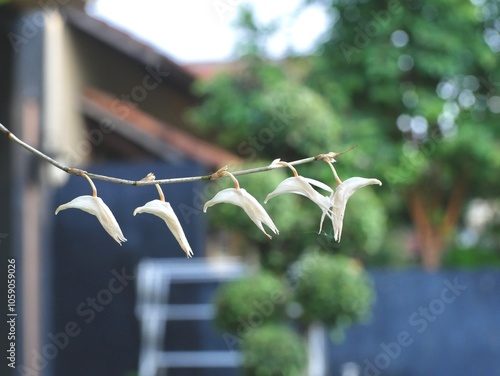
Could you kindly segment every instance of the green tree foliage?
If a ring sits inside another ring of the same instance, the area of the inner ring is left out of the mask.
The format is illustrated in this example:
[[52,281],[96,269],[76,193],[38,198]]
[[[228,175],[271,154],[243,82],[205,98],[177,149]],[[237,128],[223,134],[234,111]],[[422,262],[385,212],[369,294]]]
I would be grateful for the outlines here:
[[306,354],[305,347],[299,336],[292,330],[286,326],[274,324],[275,325],[268,325],[258,328],[251,332],[243,342],[242,346],[242,350],[244,357],[243,370],[243,374],[247,376],[276,376],[280,375],[295,376],[299,376],[304,374],[306,363]]
[[232,282],[226,284],[219,288],[214,299],[216,311],[215,324],[221,330],[237,336],[242,339],[257,327],[269,322],[275,322],[284,318],[284,307],[289,298],[289,295],[284,281],[269,273],[260,273],[255,275]]
[[[500,167],[499,119],[500,105],[499,89],[500,77],[495,71],[498,66],[498,12],[495,2],[485,2],[479,7],[470,2],[454,2],[443,0],[431,2],[391,0],[387,2],[341,1],[335,2],[326,9],[335,21],[329,33],[331,37],[318,48],[322,52],[315,58],[307,83],[330,101],[330,105],[341,118],[344,132],[361,144],[363,150],[373,155],[372,166],[390,190],[406,208],[417,234],[424,265],[431,268],[439,265],[440,256],[449,243],[459,220],[461,210],[469,198],[479,195],[489,198],[498,191],[499,183],[492,173]],[[394,219],[404,218],[404,212],[395,207]]]
[[333,140],[339,139],[340,125],[334,113],[324,98],[302,84],[290,78],[278,65],[254,58],[245,63],[251,64],[241,74],[234,76],[221,75],[210,82],[199,82],[196,89],[199,94],[208,97],[203,105],[193,114],[192,119],[217,143],[238,152],[241,156],[252,161],[259,158],[279,156],[284,159],[301,158],[317,154],[319,150],[330,150]]
[[[394,252],[393,248],[382,257],[379,250],[396,243],[399,249],[404,240],[392,241],[385,238],[388,217],[391,232],[412,227],[424,266],[436,269],[452,239],[464,206],[473,196],[491,197],[497,194],[500,184],[496,174],[500,166],[499,118],[500,102],[498,65],[500,48],[500,20],[496,1],[457,2],[449,0],[424,1],[304,0],[304,6],[313,5],[322,6],[330,17],[331,25],[316,53],[308,57],[290,57],[284,61],[270,61],[266,59],[263,46],[275,27],[258,25],[249,11],[243,12],[241,21],[242,59],[232,75],[221,76],[210,82],[199,83],[196,89],[206,100],[192,117],[212,140],[239,153],[251,162],[261,158],[290,160],[328,151],[339,151],[357,143],[358,149],[340,157],[336,166],[342,180],[352,176],[377,177],[383,181],[385,189],[376,195],[367,190],[355,194],[347,206],[343,238],[340,245],[332,241],[330,228],[325,226],[327,233],[309,237],[300,231],[309,231],[311,218],[319,218],[300,196],[275,209],[271,200],[267,205],[280,230],[301,234],[290,243],[264,243],[254,239],[263,251],[264,266],[279,272],[298,271],[292,297],[302,308],[301,321],[306,324],[319,320],[331,328],[343,327],[362,320],[370,311],[375,295],[362,267],[354,260],[338,253],[385,260]],[[334,185],[331,173],[317,164],[299,167],[299,173]],[[266,344],[276,340],[256,341],[252,347],[264,360],[268,353],[270,363],[280,364],[281,355],[267,350]],[[278,176],[265,175],[241,185],[254,189],[262,199],[270,181]],[[327,252],[307,252],[320,247]]]
[[[194,116],[195,120],[213,135],[214,140],[252,160],[258,157],[291,159],[313,154],[320,150],[338,150],[356,143],[359,147],[337,163],[341,177],[370,175],[382,179],[385,188],[377,197],[382,197],[394,227],[412,223],[423,264],[431,269],[439,266],[441,255],[451,244],[464,207],[472,197],[493,197],[498,191],[500,183],[494,172],[500,168],[499,116],[500,110],[500,75],[497,71],[500,48],[499,6],[494,1],[458,2],[438,0],[431,3],[418,0],[406,1],[342,1],[305,0],[304,5],[323,6],[332,23],[316,53],[309,57],[290,57],[285,61],[266,61],[263,46],[275,26],[259,26],[248,11],[242,14],[243,57],[235,75],[219,77],[213,82],[199,84],[198,89],[207,99]],[[378,209],[374,200],[366,199],[363,203]],[[369,229],[380,237],[384,228]],[[356,222],[356,213],[346,212]],[[375,240],[369,253],[374,254]]]
[[[268,270],[252,277],[226,284],[218,290],[215,301],[217,326],[230,334],[225,334],[230,344],[240,344],[244,355],[244,372],[249,375],[301,374],[305,361],[302,339],[283,326],[276,326],[279,321],[285,321],[284,311],[285,303],[289,299],[282,280],[272,276],[269,271],[281,277],[288,275],[291,264],[307,250],[338,246],[329,241],[332,237],[332,226],[328,218],[323,225],[324,232],[318,235],[321,210],[307,198],[296,195],[282,195],[271,200],[264,206],[281,232],[270,241],[262,234],[247,217],[240,214],[241,208],[228,205],[221,205],[208,211],[209,219],[213,230],[244,231],[245,237],[260,249],[262,265]],[[340,136],[341,129],[330,106],[314,91],[308,88],[290,71],[283,70],[279,65],[267,62],[251,55],[246,62],[252,61],[242,73],[233,77],[220,76],[213,81],[199,84],[198,89],[205,97],[205,102],[192,117],[214,141],[238,152],[248,160],[246,167],[265,164],[278,157],[289,160],[333,150],[339,151],[350,145],[341,145]],[[349,238],[357,256],[377,251],[380,247],[386,224],[385,209],[376,195],[359,193],[359,203],[354,196],[349,203],[355,210],[348,210],[346,216],[354,228],[344,230],[344,240]],[[286,178],[293,174],[287,168],[259,174],[238,177],[241,186],[254,195],[260,202]],[[296,166],[301,175],[320,180],[331,186],[336,184],[329,166],[319,162],[307,166]],[[309,287],[308,294],[324,299],[325,284]],[[353,280],[343,278],[342,272],[332,263],[323,265],[334,275],[341,272],[340,278],[347,284]],[[349,167],[357,167],[347,158],[347,166],[338,168],[344,179],[349,177]],[[347,324],[348,313],[339,310],[343,325]],[[350,311],[352,323],[357,321],[356,311]],[[372,297],[361,292],[361,298],[366,298],[369,306]],[[226,183],[219,181],[214,184],[226,189]],[[358,293],[358,286],[353,284],[351,292]],[[334,320],[328,320],[327,325],[335,325]],[[285,348],[276,343],[288,343]],[[356,293],[353,298],[359,304]],[[322,283],[330,283],[329,278]],[[364,169],[361,163],[357,168]],[[335,299],[334,295],[325,298]]]
[[279,279],[269,272],[264,272],[224,284],[217,291],[214,300],[216,310],[215,321],[217,327],[222,331],[227,345],[231,348],[238,344],[244,356],[243,370],[245,375],[301,375],[306,362],[303,338],[284,324],[287,320],[285,309],[292,300],[301,307],[299,317],[300,323],[306,325],[319,321],[338,332],[366,317],[373,302],[373,291],[371,283],[361,265],[353,259],[340,255],[333,255],[322,252],[308,252]]
[[303,313],[300,320],[307,324],[317,321],[322,322],[332,328],[344,328],[365,318],[370,311],[373,302],[374,292],[371,284],[360,264],[351,258],[341,255],[335,255],[320,253],[308,253],[296,264],[297,278],[294,298],[303,307]]
[[[250,13],[244,11],[242,28],[246,36],[246,54],[235,67],[236,73],[217,76],[214,80],[197,82],[195,90],[205,98],[203,104],[191,114],[191,118],[205,135],[213,141],[231,150],[235,150],[252,165],[270,163],[273,159],[292,160],[330,151],[341,151],[358,141],[343,137],[343,126],[328,99],[304,83],[304,79],[310,68],[312,62],[302,59],[292,59],[287,63],[269,61],[259,54],[259,48],[269,29],[257,27]],[[282,273],[289,263],[293,261],[311,244],[315,244],[321,213],[313,203],[302,197],[288,197],[284,195],[272,200],[265,206],[280,231],[281,236],[275,236],[271,243],[254,229],[249,221],[240,224],[235,212],[239,208],[218,208],[209,212],[213,228],[243,228],[246,237],[260,248],[264,265]],[[387,222],[386,213],[380,201],[375,195],[360,195],[365,210],[348,211],[346,217],[361,225],[362,230],[346,227],[345,240],[357,233],[352,242],[357,249],[355,253],[361,255],[376,253],[380,249]],[[285,177],[290,176],[290,172],[273,171],[260,175],[241,179],[241,184],[261,202]],[[351,159],[347,156],[340,157],[338,165],[342,178],[347,178],[356,174],[366,176],[371,159],[366,157],[366,152],[358,153],[359,148],[354,151],[359,158]],[[299,166],[298,170],[301,175],[322,181],[334,188],[336,184],[329,168],[320,162],[305,166]],[[323,237],[332,233],[331,223],[325,222]],[[355,196],[349,204],[359,207]],[[369,226],[377,235],[366,233]]]

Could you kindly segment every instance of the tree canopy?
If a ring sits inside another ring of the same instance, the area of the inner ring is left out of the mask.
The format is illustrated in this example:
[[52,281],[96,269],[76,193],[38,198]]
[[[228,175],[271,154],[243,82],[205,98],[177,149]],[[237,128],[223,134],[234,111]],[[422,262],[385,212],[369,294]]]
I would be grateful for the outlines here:
[[[465,205],[474,197],[493,198],[500,187],[496,174],[500,166],[500,128],[498,124],[500,110],[499,73],[494,72],[498,68],[500,45],[500,21],[497,3],[492,1],[455,2],[448,0],[438,0],[431,3],[420,1],[336,1],[306,0],[302,6],[322,6],[330,17],[330,26],[315,53],[308,57],[290,55],[286,60],[274,61],[267,58],[263,46],[273,31],[272,25],[258,25],[250,11],[243,11],[240,22],[243,43],[240,48],[241,58],[235,73],[218,76],[213,81],[200,83],[196,90],[205,96],[205,102],[191,117],[214,141],[237,151],[250,161],[260,158],[298,158],[330,150],[339,151],[355,143],[359,147],[337,162],[339,174],[345,178],[353,175],[380,178],[384,184],[384,191],[372,196],[368,190],[357,202],[360,211],[347,213],[362,230],[346,237],[357,254],[375,253],[389,247],[391,236],[405,227],[413,228],[415,248],[427,268],[438,268],[442,254],[453,242]],[[327,169],[309,166],[304,171],[333,183]],[[364,231],[369,242],[353,240]],[[360,224],[370,214],[373,224]],[[386,227],[394,230],[384,237]],[[356,198],[350,204],[356,207]]]

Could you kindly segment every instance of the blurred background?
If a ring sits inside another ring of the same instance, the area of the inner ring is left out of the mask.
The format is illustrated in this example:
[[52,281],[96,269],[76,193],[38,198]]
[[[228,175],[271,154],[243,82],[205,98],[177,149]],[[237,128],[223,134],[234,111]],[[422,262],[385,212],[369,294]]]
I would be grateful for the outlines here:
[[[500,136],[500,4],[496,1],[343,1],[303,0],[268,3],[261,1],[205,0],[177,3],[156,1],[2,0],[0,4],[0,122],[23,140],[66,165],[101,174],[136,180],[153,171],[158,178],[205,175],[227,164],[230,170],[266,165],[276,158],[289,161],[358,146],[337,159],[335,166],[342,180],[355,176],[380,179],[384,185],[363,188],[348,201],[341,243],[335,242],[328,222],[318,235],[320,210],[302,196],[279,195],[264,206],[281,232],[269,242],[239,208],[222,204],[202,213],[204,203],[230,182],[169,184],[162,186],[189,239],[196,257],[188,261],[163,222],[149,215],[132,216],[133,209],[158,197],[154,187],[132,187],[96,181],[98,193],[114,213],[128,241],[120,248],[87,213],[74,210],[53,215],[56,206],[91,192],[86,180],[59,171],[2,136],[0,140],[0,237],[2,302],[7,302],[7,260],[16,259],[16,369],[3,359],[1,366],[6,375],[317,375],[500,375],[499,273],[500,257]],[[281,170],[239,177],[241,185],[260,201],[292,172]],[[297,166],[300,175],[316,179],[334,188],[336,183],[326,163]],[[9,349],[8,325],[2,324],[0,331],[3,354]]]

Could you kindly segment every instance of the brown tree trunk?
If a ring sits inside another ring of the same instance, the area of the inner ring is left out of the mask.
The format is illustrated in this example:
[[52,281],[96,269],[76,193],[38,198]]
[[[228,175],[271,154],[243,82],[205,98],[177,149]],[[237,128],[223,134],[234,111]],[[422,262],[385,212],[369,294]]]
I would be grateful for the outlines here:
[[[448,243],[451,234],[456,227],[459,219],[466,189],[466,178],[462,176],[453,186],[451,194],[447,204],[445,206],[433,197],[425,197],[424,189],[418,188],[412,191],[410,195],[409,209],[415,229],[421,254],[423,266],[427,269],[434,270],[440,267],[442,255]],[[437,222],[436,218],[441,218]]]
[[423,265],[427,269],[437,269],[440,265],[440,260],[443,244],[443,240],[437,226],[434,225],[431,221],[430,209],[426,204],[424,197],[421,190],[416,190],[411,193],[410,211],[415,228]]

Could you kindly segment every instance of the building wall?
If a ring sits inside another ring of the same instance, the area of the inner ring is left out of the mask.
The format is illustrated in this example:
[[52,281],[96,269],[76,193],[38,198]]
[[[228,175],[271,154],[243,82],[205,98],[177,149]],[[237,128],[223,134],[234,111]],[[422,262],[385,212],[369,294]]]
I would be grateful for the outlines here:
[[[0,256],[0,276],[2,281],[6,281],[7,275],[8,259],[14,258],[13,241],[13,224],[11,220],[14,208],[11,204],[12,190],[11,180],[12,172],[11,154],[13,146],[9,140],[2,134],[0,134]],[[0,38],[0,73],[0,122],[5,126],[10,126],[11,122],[11,115],[10,110],[12,103],[12,83],[13,69],[12,62],[14,53],[7,38]],[[13,19],[11,13],[4,13],[0,12],[0,34],[5,35],[13,29],[14,25]],[[3,282],[0,286],[0,300],[7,303],[7,283]],[[0,366],[0,374],[10,375],[12,369],[8,368],[6,360]],[[7,339],[8,329],[6,325],[0,325],[0,338]],[[5,355],[7,352],[6,344],[11,341],[2,340],[1,350]],[[5,308],[2,308],[2,312],[5,312]]]
[[[86,139],[83,118],[79,108],[80,96],[82,89],[82,64],[78,61],[75,51],[76,47],[71,37],[68,26],[60,13],[55,11],[45,14],[45,23],[43,61],[44,70],[43,93],[43,114],[44,130],[43,149],[67,165],[76,166],[81,165],[88,161],[89,154],[75,152],[75,145]],[[52,166],[47,166],[48,173],[60,178],[68,174],[56,170]]]
[[150,59],[152,63],[142,63],[100,41],[76,28],[72,28],[72,35],[74,42],[77,47],[77,59],[82,67],[82,71],[85,86],[98,88],[117,97],[121,102],[116,103],[116,114],[126,120],[126,112],[123,105],[127,102],[162,121],[182,128],[187,126],[185,118],[186,110],[196,104],[196,100],[183,85],[176,82],[173,76],[173,70],[167,66],[159,59]]

